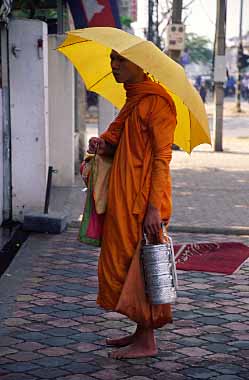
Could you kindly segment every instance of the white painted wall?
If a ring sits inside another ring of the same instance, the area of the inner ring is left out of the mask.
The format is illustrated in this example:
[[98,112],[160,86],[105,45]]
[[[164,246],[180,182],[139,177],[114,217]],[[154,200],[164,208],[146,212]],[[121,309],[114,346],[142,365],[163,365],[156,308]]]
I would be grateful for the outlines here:
[[99,136],[105,130],[114,119],[117,113],[117,111],[115,107],[108,101],[102,97],[100,95],[99,98],[99,102],[98,111],[99,115],[98,120],[98,128]]
[[142,38],[146,38],[144,31],[148,29],[148,0],[137,0],[137,19],[136,21],[132,23],[132,28],[133,26],[136,35]]
[[[45,197],[47,172],[49,163],[48,120],[48,73],[47,68],[48,64],[47,45],[47,25],[39,20],[14,20],[9,23],[10,83],[11,124],[12,134],[11,138],[12,150],[12,179],[13,193],[12,198],[13,216],[13,220],[23,220],[23,212],[36,211],[43,211]],[[38,49],[37,45],[40,38],[43,42],[43,48]],[[16,50],[16,56],[12,53]]]
[[3,119],[2,100],[2,90],[0,87],[0,225],[2,224],[3,220]]
[[48,40],[48,69],[49,91],[49,131],[50,165],[58,171],[53,177],[52,183],[56,186],[69,186],[74,184],[75,143],[74,130],[75,125],[74,88],[74,76],[73,65],[61,54],[54,49],[65,39],[65,35],[49,35]]

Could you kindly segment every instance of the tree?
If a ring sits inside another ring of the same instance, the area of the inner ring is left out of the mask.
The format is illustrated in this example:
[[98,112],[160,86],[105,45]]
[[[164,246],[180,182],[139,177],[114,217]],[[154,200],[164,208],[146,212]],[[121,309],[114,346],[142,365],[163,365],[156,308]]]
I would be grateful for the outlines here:
[[51,0],[16,0],[14,3],[14,13],[16,16],[23,17],[31,18],[31,19],[35,18],[44,20],[57,17],[57,7],[56,0],[55,1]]
[[120,17],[120,18],[122,29],[126,31],[126,32],[133,33],[133,30],[131,26],[132,20],[130,17],[124,15]]
[[196,35],[197,34],[191,33],[187,33],[186,36],[185,44],[185,48],[188,52],[190,59],[191,62],[198,63],[212,64],[212,61],[213,53],[210,47],[209,46],[211,43],[209,39],[205,37]]
[[128,28],[131,28],[132,19],[130,17],[123,15],[125,16],[121,16],[120,18],[122,26],[124,26]]

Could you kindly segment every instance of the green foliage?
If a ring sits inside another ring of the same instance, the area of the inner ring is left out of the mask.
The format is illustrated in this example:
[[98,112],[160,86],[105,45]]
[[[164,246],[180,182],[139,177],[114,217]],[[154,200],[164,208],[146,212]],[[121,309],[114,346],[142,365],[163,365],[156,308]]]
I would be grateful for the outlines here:
[[120,19],[122,25],[127,27],[130,28],[132,21],[132,19],[130,17],[126,16],[121,16]]
[[41,19],[45,20],[47,19],[56,18],[57,16],[57,10],[56,1],[46,0],[18,0],[14,2],[14,15],[18,17],[21,17]]
[[210,63],[211,65],[213,53],[209,46],[211,44],[210,40],[205,37],[196,35],[197,34],[192,33],[188,33],[187,35],[186,33],[185,47],[190,57],[191,62],[198,63]]

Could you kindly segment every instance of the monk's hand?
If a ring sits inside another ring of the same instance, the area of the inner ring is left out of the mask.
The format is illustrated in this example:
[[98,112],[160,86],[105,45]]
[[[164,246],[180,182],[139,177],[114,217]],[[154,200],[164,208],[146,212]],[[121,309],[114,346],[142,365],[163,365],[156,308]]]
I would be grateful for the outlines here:
[[88,151],[87,152],[91,154],[97,154],[101,155],[105,154],[106,147],[106,143],[104,139],[97,137],[92,137],[89,141]]
[[161,219],[159,210],[149,203],[145,217],[144,222],[144,231],[147,235],[151,235],[158,236],[161,229],[162,222]]

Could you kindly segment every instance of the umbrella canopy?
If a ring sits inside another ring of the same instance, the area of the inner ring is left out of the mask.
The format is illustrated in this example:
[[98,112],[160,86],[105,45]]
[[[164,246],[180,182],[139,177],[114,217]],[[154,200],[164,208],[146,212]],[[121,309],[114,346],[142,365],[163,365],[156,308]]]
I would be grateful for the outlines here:
[[130,34],[120,29],[108,27],[96,27],[76,30],[68,32],[65,41],[56,49],[65,55],[73,64],[83,79],[88,90],[99,94],[108,100],[115,106],[120,109],[125,104],[125,91],[122,84],[117,83],[113,77],[110,62],[110,56],[111,50],[114,50],[126,58],[142,68],[148,73],[166,89],[173,99],[176,106],[177,114],[177,126],[175,132],[174,143],[187,152],[191,152],[194,147],[203,143],[210,143],[210,134],[208,124],[208,120],[204,105],[199,94],[189,81],[186,76],[184,69],[164,53],[152,43]]

